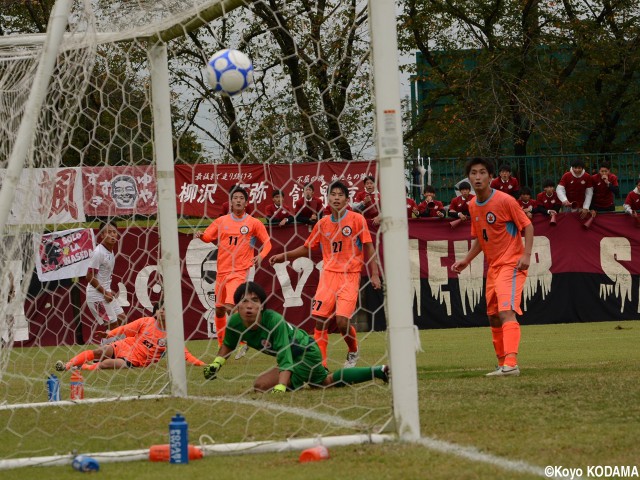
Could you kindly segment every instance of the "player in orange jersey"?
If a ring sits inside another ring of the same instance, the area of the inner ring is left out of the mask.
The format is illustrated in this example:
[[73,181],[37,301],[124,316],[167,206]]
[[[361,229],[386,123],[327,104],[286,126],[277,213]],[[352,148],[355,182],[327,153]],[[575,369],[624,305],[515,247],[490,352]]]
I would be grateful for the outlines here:
[[[494,163],[487,159],[475,158],[468,161],[465,167],[465,174],[469,177],[477,196],[469,203],[469,211],[471,219],[471,233],[473,240],[470,250],[464,259],[453,264],[451,270],[459,274],[482,250],[488,263],[486,286],[487,313],[492,333],[494,347],[498,361],[498,368],[486,376],[518,376],[520,372],[517,362],[517,357],[520,338],[520,327],[515,314],[523,315],[520,306],[522,292],[527,275],[533,243],[533,226],[520,206],[514,198],[489,186],[495,171]],[[524,229],[525,243],[523,247],[521,234]]]
[[[86,350],[72,358],[69,362],[57,361],[54,368],[59,371],[69,370],[75,367],[86,370],[105,369],[118,369],[136,367],[146,367],[159,361],[164,355],[166,351],[166,334],[165,311],[163,306],[159,304],[154,306],[153,317],[144,317],[106,332],[107,339],[112,339],[124,335],[123,339],[104,345],[92,350]],[[198,367],[206,364],[195,357],[185,348],[185,360]],[[96,363],[87,363],[96,360]]]
[[[226,325],[226,317],[231,311],[234,305],[233,296],[238,286],[250,279],[249,274],[251,267],[258,267],[271,250],[271,242],[265,227],[262,222],[246,213],[245,209],[248,201],[248,192],[240,187],[234,187],[230,193],[231,213],[222,216],[213,221],[204,233],[196,232],[195,236],[207,243],[214,242],[218,245],[217,275],[215,289],[216,304],[215,309],[215,320],[218,342],[221,347],[224,337],[224,333]],[[262,245],[256,255],[254,245],[256,237]],[[247,352],[245,348],[240,352]]]
[[347,359],[343,367],[348,368],[356,365],[359,355],[358,345],[355,328],[350,323],[350,319],[355,311],[358,298],[362,268],[365,264],[363,251],[367,254],[367,263],[370,273],[370,281],[375,289],[381,288],[378,267],[375,260],[375,251],[366,221],[363,216],[348,210],[349,194],[347,186],[340,182],[335,182],[329,186],[329,203],[332,213],[318,221],[303,245],[291,251],[272,256],[269,260],[271,265],[309,255],[311,250],[320,245],[323,257],[323,266],[318,287],[312,303],[312,315],[316,321],[314,338],[322,353],[323,363],[326,367],[328,336],[327,325],[330,318],[335,315],[338,328],[348,346]]

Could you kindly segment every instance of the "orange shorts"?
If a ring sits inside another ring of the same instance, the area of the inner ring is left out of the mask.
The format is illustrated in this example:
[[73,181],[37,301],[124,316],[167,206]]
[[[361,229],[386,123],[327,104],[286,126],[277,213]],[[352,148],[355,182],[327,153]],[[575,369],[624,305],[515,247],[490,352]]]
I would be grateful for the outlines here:
[[112,344],[112,347],[114,351],[114,358],[119,358],[123,359],[128,362],[129,367],[130,366],[138,367],[143,366],[134,358],[135,348],[135,337],[128,337],[117,341]]
[[356,309],[359,294],[360,280],[360,272],[354,273],[340,273],[329,271],[322,271],[317,289],[312,304],[312,315],[317,317],[326,318],[332,317],[333,315],[351,318]]
[[233,298],[236,290],[241,284],[247,281],[249,270],[244,270],[239,272],[232,272],[225,274],[218,273],[215,286],[216,307],[221,307],[227,304],[234,305],[235,303]]
[[504,265],[494,267],[489,267],[487,274],[486,287],[486,293],[487,313],[490,317],[498,315],[500,311],[507,311],[512,310],[521,315],[522,313],[520,306],[521,302],[522,292],[527,276],[527,271],[517,270],[514,266]]

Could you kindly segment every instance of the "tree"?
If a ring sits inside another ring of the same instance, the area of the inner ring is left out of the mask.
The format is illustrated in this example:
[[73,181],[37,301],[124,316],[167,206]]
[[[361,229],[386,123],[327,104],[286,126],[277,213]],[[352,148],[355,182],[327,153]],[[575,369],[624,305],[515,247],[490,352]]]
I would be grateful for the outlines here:
[[570,1],[552,2],[509,0],[470,2],[454,0],[406,0],[399,30],[401,47],[406,51],[418,50],[425,60],[426,71],[415,72],[418,78],[427,74],[432,86],[416,120],[406,136],[407,141],[423,146],[423,151],[434,151],[423,145],[434,146],[436,155],[525,155],[532,152],[592,151],[603,152],[638,147],[633,136],[640,99],[638,70],[639,6],[631,0],[587,2]]

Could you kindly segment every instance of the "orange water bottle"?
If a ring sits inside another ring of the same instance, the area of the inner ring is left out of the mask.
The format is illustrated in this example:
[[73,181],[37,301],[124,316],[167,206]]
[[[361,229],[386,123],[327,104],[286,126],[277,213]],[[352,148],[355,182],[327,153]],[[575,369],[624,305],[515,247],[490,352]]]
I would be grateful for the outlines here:
[[70,400],[80,400],[84,399],[84,381],[81,372],[77,370],[72,372],[70,382]]

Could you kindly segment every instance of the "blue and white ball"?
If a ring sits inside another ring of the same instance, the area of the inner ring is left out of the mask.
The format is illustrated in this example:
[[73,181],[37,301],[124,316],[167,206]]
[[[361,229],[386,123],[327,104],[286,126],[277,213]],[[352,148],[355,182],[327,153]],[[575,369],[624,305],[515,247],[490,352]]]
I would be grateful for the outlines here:
[[228,49],[224,49],[214,54],[209,60],[207,66],[208,82],[215,91],[230,95],[234,95],[248,88],[253,82],[253,66],[251,61],[248,56],[238,50]]

